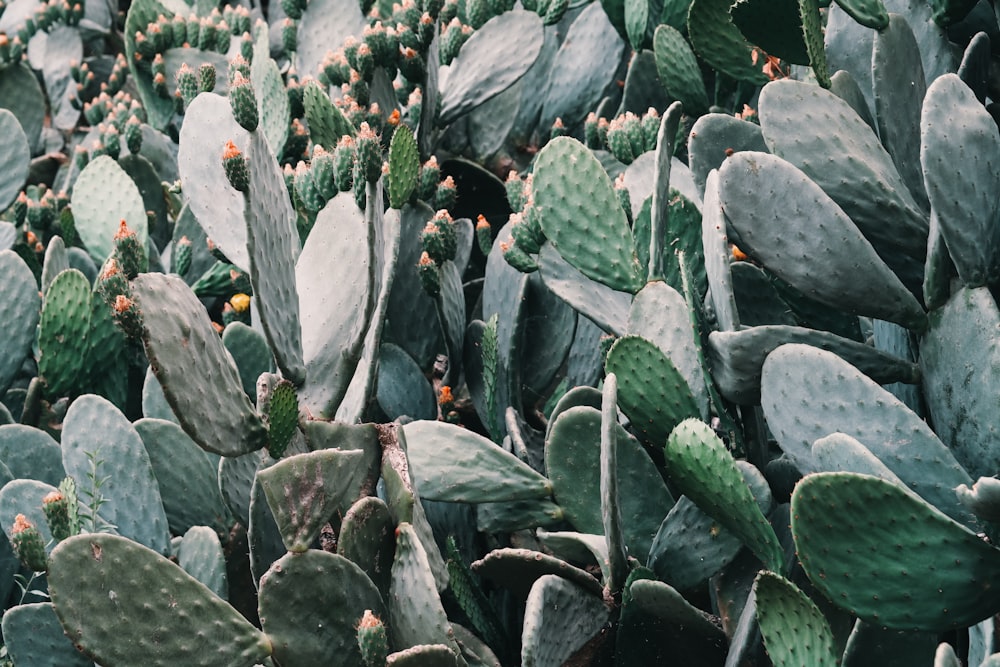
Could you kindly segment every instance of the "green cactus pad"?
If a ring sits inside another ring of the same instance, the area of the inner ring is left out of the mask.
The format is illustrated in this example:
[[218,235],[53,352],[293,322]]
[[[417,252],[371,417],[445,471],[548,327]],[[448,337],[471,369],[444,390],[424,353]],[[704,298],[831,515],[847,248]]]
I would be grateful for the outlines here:
[[356,638],[358,622],[367,608],[381,618],[385,617],[385,607],[377,589],[360,568],[345,557],[316,550],[310,550],[303,553],[291,553],[278,560],[260,581],[260,614],[262,627],[273,645],[275,659],[288,667],[333,664],[358,667],[363,665]]
[[684,378],[703,419],[708,417],[708,394],[686,302],[679,292],[664,282],[650,282],[636,294],[629,312],[628,334],[638,336],[655,344],[664,355],[668,355],[671,362]]
[[392,568],[392,576],[388,606],[392,623],[390,629],[391,645],[399,650],[420,644],[439,643],[448,645],[457,656],[461,653],[435,587],[435,581],[424,547],[413,526],[408,523],[400,523],[396,530],[396,550]]
[[388,654],[385,663],[386,667],[458,667],[457,657],[449,646],[441,644],[422,644]]
[[619,379],[619,401],[621,408],[649,442],[657,444],[663,443],[676,425],[686,418],[699,416],[701,411],[686,381],[670,359],[653,343],[639,336],[629,335],[618,339],[608,353],[605,369],[609,373],[615,373]]
[[795,0],[783,0],[778,3],[763,2],[759,0],[741,0],[733,5],[730,12],[734,23],[750,42],[757,45],[768,54],[793,64],[802,65],[809,65],[809,57],[803,35],[803,22],[800,13],[800,3]]
[[526,599],[535,580],[547,575],[555,575],[572,582],[592,594],[600,596],[602,589],[600,582],[587,572],[553,556],[529,549],[519,548],[502,548],[491,551],[483,558],[472,563],[471,567],[475,573],[509,589],[517,599]]
[[608,572],[605,583],[609,590],[616,593],[622,589],[628,574],[629,567],[624,533],[621,497],[619,493],[618,438],[617,378],[613,373],[607,375],[604,382],[600,432],[600,458],[599,462],[600,480],[599,484],[601,513],[608,557]]
[[125,41],[124,48],[129,67],[129,72],[134,81],[144,108],[147,114],[149,125],[162,131],[174,116],[174,103],[172,99],[161,97],[154,89],[151,70],[138,66],[139,57],[136,48],[136,32],[145,33],[148,25],[156,21],[158,16],[162,15],[166,18],[172,18],[174,14],[156,0],[140,0],[130,4],[126,17],[123,37]]
[[913,258],[921,262],[926,251],[927,218],[908,191],[891,158],[868,125],[848,104],[833,93],[813,85],[786,79],[770,83],[763,88],[759,103],[759,114],[764,137],[771,151],[799,168],[836,202],[857,226],[893,270],[919,273],[912,263]]
[[267,372],[273,373],[276,369],[271,351],[264,335],[255,329],[241,322],[233,322],[228,324],[223,332],[222,340],[224,345],[236,363],[244,392],[251,397],[256,397],[256,382],[261,374]]
[[[719,168],[730,154],[746,150],[764,152],[768,151],[760,126],[754,123],[736,118],[728,114],[710,113],[699,118],[692,127],[688,140],[689,162],[694,180],[703,196],[707,197],[706,184],[710,171]],[[708,212],[707,208],[703,206],[703,211]]]
[[481,532],[487,533],[510,532],[526,528],[542,527],[549,528],[559,525],[565,518],[565,514],[562,508],[550,500],[536,500],[532,501],[520,501],[501,503],[484,503],[476,506],[476,521],[477,529]]
[[890,14],[887,27],[875,33],[872,58],[873,90],[879,137],[897,168],[902,179],[921,208],[927,210],[928,204],[920,158],[921,146],[919,141],[921,116],[920,109],[925,98],[926,88],[919,47],[906,19],[898,14]]
[[592,3],[580,12],[570,26],[550,66],[547,80],[542,82],[539,90],[545,90],[540,116],[537,120],[537,128],[550,128],[557,118],[561,118],[566,127],[573,128],[583,121],[587,114],[597,106],[605,94],[605,90],[614,78],[626,44],[612,26],[608,17],[598,3]]
[[568,562],[578,563],[583,567],[598,567],[603,577],[607,581],[609,567],[608,558],[608,547],[606,541],[602,535],[593,535],[569,531],[556,531],[550,532],[542,528],[536,531],[536,536],[546,551]]
[[125,538],[109,535],[85,534],[69,538],[58,545],[51,556],[48,583],[57,614],[70,639],[96,661],[103,664],[176,665],[178,661],[191,665],[245,665],[262,660],[271,654],[271,642],[235,610],[212,593],[202,584],[162,556]]
[[632,300],[632,295],[626,292],[615,290],[587,277],[566,260],[551,243],[545,243],[538,256],[539,272],[546,287],[569,304],[582,315],[589,318],[606,332],[622,336],[626,331],[629,306]]
[[673,623],[679,623],[685,628],[702,635],[721,641],[724,635],[720,629],[707,614],[689,603],[677,590],[662,582],[650,579],[641,579],[633,582],[629,589],[630,596],[639,609],[646,613]]
[[859,85],[857,79],[845,70],[841,69],[834,73],[831,77],[830,91],[845,101],[869,127],[876,131],[876,124],[864,94]]
[[390,206],[401,209],[408,200],[417,184],[418,171],[420,166],[418,149],[415,137],[408,126],[402,125],[394,133],[390,144],[388,160],[389,164],[388,187]]
[[290,382],[283,380],[277,383],[271,391],[267,407],[268,435],[268,453],[274,458],[281,458],[297,432],[299,414],[297,397],[294,386]]
[[46,293],[39,324],[39,349],[38,370],[46,385],[46,394],[52,398],[71,395],[79,390],[86,365],[91,315],[91,284],[79,270],[66,270],[56,278]]
[[40,140],[45,118],[45,98],[35,74],[27,62],[12,63],[0,71],[0,106],[12,112],[17,119],[27,139],[32,154],[40,150]]
[[889,26],[889,15],[882,0],[836,0],[838,5],[852,18],[860,24],[877,31],[882,31]]
[[527,465],[489,440],[467,429],[444,422],[432,421],[415,421],[404,426],[410,464],[410,472],[422,497],[431,500],[472,503],[540,499],[548,498],[552,492],[552,483]]
[[326,449],[289,457],[257,473],[257,479],[262,487],[287,549],[295,554],[306,551],[319,534],[321,529],[345,500],[352,501],[357,495],[365,474],[365,454],[359,450],[346,450]]
[[1000,463],[1000,450],[996,446],[995,404],[995,370],[1000,362],[1000,353],[993,334],[1000,325],[1000,313],[989,289],[963,287],[954,293],[946,305],[931,313],[931,326],[920,342],[920,361],[924,374],[923,388],[931,418],[937,434],[973,478],[996,474]]
[[843,338],[828,332],[783,325],[765,325],[730,332],[714,331],[709,334],[708,355],[712,368],[712,376],[725,399],[744,405],[759,405],[761,371],[766,355],[784,343],[801,343],[833,352],[881,384],[900,382],[914,384],[920,382],[920,370],[917,365],[862,343]]
[[[929,664],[939,643],[939,634],[922,631],[905,631],[888,629],[880,625],[857,620],[847,640],[841,660],[842,667],[864,667],[868,665],[886,664],[893,661],[905,661],[905,664]],[[970,661],[970,665],[979,663]]]
[[769,355],[764,364],[761,383],[761,402],[768,425],[782,449],[804,473],[815,471],[811,453],[812,442],[831,433],[842,432],[861,442],[908,486],[920,496],[953,518],[964,522],[969,520],[967,510],[958,502],[953,489],[961,484],[969,484],[971,479],[952,454],[924,422],[891,394],[835,354],[804,345],[791,344],[781,346]]
[[766,83],[768,79],[762,72],[763,63],[754,64],[752,57],[752,47],[733,22],[730,13],[730,4],[728,0],[694,0],[690,6],[687,18],[688,35],[695,52],[715,69],[735,79],[758,85]]
[[687,113],[694,115],[702,113],[708,109],[709,103],[707,92],[696,57],[684,37],[676,28],[663,24],[656,28],[653,39],[653,48],[656,59],[656,68],[663,85],[670,96],[682,102]]
[[303,96],[303,103],[310,130],[310,137],[315,143],[324,147],[327,151],[332,153],[343,136],[355,136],[356,130],[339,109],[333,104],[328,96],[316,81],[309,81],[304,85]]
[[259,23],[260,29],[256,30],[254,53],[251,63],[250,79],[256,94],[258,107],[260,111],[261,121],[259,128],[276,153],[280,153],[280,147],[284,146],[289,132],[290,116],[289,98],[278,66],[270,56],[270,49],[267,29]]
[[851,436],[838,432],[818,439],[813,443],[812,454],[816,469],[823,472],[850,472],[874,476],[896,484],[905,489],[906,485],[863,444]]
[[521,664],[525,667],[540,667],[563,664],[597,634],[608,620],[610,613],[601,596],[597,595],[555,575],[545,575],[535,582],[525,604],[525,616],[521,641]]
[[[920,330],[926,325],[926,316],[916,299],[883,261],[847,215],[824,191],[803,172],[785,160],[767,153],[742,152],[727,160],[719,172],[721,202],[726,214],[738,233],[743,249],[788,283],[827,305],[851,313],[877,317]],[[809,220],[808,229],[802,229],[802,220]],[[788,193],[784,196],[774,196],[774,192]],[[799,229],[791,235],[789,229]]]
[[388,598],[391,575],[391,569],[395,548],[395,525],[385,502],[375,496],[366,496],[357,500],[344,515],[338,536],[337,553],[347,558],[359,566],[369,577],[382,595],[383,599]]
[[100,156],[91,161],[78,176],[73,189],[71,203],[77,232],[96,263],[100,264],[110,255],[113,248],[113,240],[122,220],[135,232],[140,243],[145,247],[147,240],[147,219],[144,204],[138,187],[116,161],[107,156]]
[[[522,10],[512,10],[489,20],[475,32],[464,45],[441,82],[442,90],[440,120],[442,124],[450,123],[460,116],[510,87],[526,73],[540,53],[544,39],[542,19],[536,13]],[[497,60],[501,52],[506,57]]]
[[81,494],[93,487],[89,474],[94,472],[92,460],[98,463],[97,474],[99,479],[107,478],[107,483],[99,489],[105,500],[98,513],[101,518],[117,528],[118,533],[163,554],[169,553],[169,539],[168,524],[160,493],[149,458],[139,434],[123,414],[107,400],[94,395],[84,395],[72,403],[65,417],[61,442],[63,463],[68,475],[73,477]]
[[142,274],[133,283],[133,294],[143,315],[145,330],[144,340],[147,356],[167,399],[188,435],[205,450],[226,456],[236,456],[267,446],[267,432],[243,390],[237,369],[210,322],[203,305],[181,278],[172,275]]
[[794,584],[777,573],[762,571],[757,577],[754,584],[757,618],[767,651],[775,667],[790,667],[806,664],[818,667],[834,667],[838,662],[835,652],[833,633],[826,619],[818,607]]
[[[874,477],[849,473],[824,473],[805,477],[792,493],[791,524],[799,559],[814,585],[830,600],[866,621],[890,628],[939,631],[971,625],[995,613],[998,605],[989,585],[1000,573],[1000,553],[973,533],[898,486]],[[885,517],[903,518],[892,522]]]
[[230,513],[221,495],[218,478],[219,457],[204,451],[176,423],[154,418],[144,418],[135,422],[134,427],[141,437],[158,485],[171,534],[182,535],[194,526],[208,526],[224,534],[231,528]]
[[199,581],[222,600],[228,599],[228,581],[225,557],[222,545],[216,531],[206,526],[193,526],[185,532],[177,554],[177,562],[186,572]]
[[91,667],[94,663],[77,650],[64,632],[51,602],[23,604],[9,608],[4,614],[2,625],[8,659],[16,660],[18,664],[28,664],[40,667]]
[[[962,281],[971,287],[978,287],[995,281],[1000,273],[1000,232],[991,222],[1000,212],[1000,205],[992,195],[992,179],[984,181],[995,163],[1000,165],[1000,136],[996,124],[970,88],[956,75],[947,75],[935,80],[927,90],[920,121],[920,158],[928,195],[942,235]],[[970,161],[979,167],[971,169],[966,177],[956,179],[953,165]],[[964,120],[958,125],[952,120],[959,117]]]
[[89,377],[89,390],[108,399],[118,407],[124,409],[128,400],[129,344],[123,331],[113,320],[113,311],[101,295],[95,291],[92,295],[91,302],[90,330],[87,339],[87,373]]
[[6,109],[0,108],[0,138],[0,152],[7,166],[0,178],[0,210],[4,210],[15,200],[25,183],[29,172],[31,152],[28,140],[16,116]]
[[249,134],[234,120],[228,98],[212,93],[201,93],[187,109],[180,134],[177,158],[177,166],[184,194],[191,211],[204,232],[232,263],[245,271],[250,267],[250,261],[247,246],[247,227],[244,217],[245,206],[243,194],[231,187],[221,159],[227,141],[232,141],[245,155],[250,142]]
[[0,391],[6,392],[30,352],[34,341],[42,303],[37,284],[31,270],[15,252],[10,250],[2,250],[0,254],[0,275],[3,279],[4,288],[0,297],[0,336],[5,341],[0,354]]
[[341,45],[348,36],[359,36],[367,24],[359,4],[351,0],[311,0],[297,23],[298,33],[297,38],[298,48],[295,54],[295,64],[297,72],[313,74],[319,71],[322,60],[332,45]]
[[708,175],[705,188],[702,223],[702,239],[704,259],[710,304],[714,309],[719,330],[724,332],[740,330],[740,318],[736,303],[733,276],[730,259],[730,252],[726,221],[719,198],[718,173],[714,168]]
[[332,417],[347,390],[361,356],[364,339],[374,305],[376,281],[368,226],[349,193],[341,193],[331,200],[319,214],[296,264],[296,280],[302,329],[302,349],[308,375],[312,380],[300,390],[300,403],[309,408],[315,417]]
[[[743,545],[739,538],[699,508],[693,500],[682,495],[663,521],[651,546],[647,564],[656,574],[657,578],[680,590],[691,590],[708,580],[736,558]],[[766,516],[773,510],[774,501],[767,481],[759,470],[747,462],[737,460],[736,465],[750,489],[762,514]]]
[[742,539],[766,567],[774,571],[781,571],[784,563],[783,552],[775,534],[743,479],[731,455],[709,426],[695,419],[689,419],[680,423],[671,434],[664,449],[668,474],[678,487],[710,516],[731,530]]
[[[554,496],[569,522],[581,533],[604,534],[604,528],[600,496],[601,476],[600,450],[601,412],[590,407],[580,406],[562,412],[553,426],[545,446],[545,467],[552,484]],[[655,465],[640,444],[621,427],[617,426],[618,455],[617,460],[619,486],[631,490],[619,499],[626,542],[633,557],[645,559],[658,528],[674,502]]]
[[533,189],[535,206],[540,209],[542,228],[546,236],[567,261],[589,277],[617,290],[635,293],[642,287],[642,270],[639,265],[633,240],[627,222],[609,178],[598,160],[578,141],[568,138],[558,138],[547,145],[536,158]]
[[166,420],[179,425],[179,421],[167,401],[162,389],[151,368],[147,367],[142,390],[142,412],[145,417]]
[[[261,578],[273,564],[288,553],[281,530],[271,510],[262,485],[255,476],[249,492],[249,518],[247,529],[249,560],[251,579],[258,589]],[[262,456],[257,471],[264,469],[273,462],[267,456]]]
[[19,424],[5,424],[0,427],[0,459],[7,467],[16,479],[28,479],[41,481],[56,487],[66,475],[62,465],[61,450],[58,443],[44,431],[30,426]]
[[282,174],[264,136],[258,131],[251,134],[247,157],[250,181],[245,210],[247,249],[250,256],[250,276],[256,303],[256,314],[268,339],[278,367],[286,379],[300,386],[306,378],[302,349],[299,301],[296,292],[296,261],[299,255],[298,235],[296,231],[296,215],[287,192]]

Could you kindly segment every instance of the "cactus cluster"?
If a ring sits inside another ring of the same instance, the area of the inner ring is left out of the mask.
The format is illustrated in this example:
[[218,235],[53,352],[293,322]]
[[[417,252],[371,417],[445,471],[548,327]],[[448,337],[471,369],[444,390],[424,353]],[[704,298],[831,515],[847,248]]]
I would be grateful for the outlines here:
[[967,0],[692,1],[286,0],[261,7],[133,0],[119,17],[96,3],[0,1],[0,598],[3,664],[464,666],[659,665],[997,665],[1000,452],[996,436],[1000,265],[998,96],[991,40],[1000,30],[990,3]]

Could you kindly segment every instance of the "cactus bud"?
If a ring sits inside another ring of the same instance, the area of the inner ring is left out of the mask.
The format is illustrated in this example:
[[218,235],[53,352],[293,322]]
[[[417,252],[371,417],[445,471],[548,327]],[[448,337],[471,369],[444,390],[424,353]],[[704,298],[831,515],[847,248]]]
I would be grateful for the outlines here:
[[18,195],[13,205],[14,221],[16,225],[21,225],[26,221],[28,206],[30,201],[24,191],[21,191]]
[[131,341],[139,341],[142,337],[142,324],[141,315],[134,301],[123,293],[116,296],[112,306],[112,317],[125,334],[127,339]]
[[69,537],[73,534],[71,524],[68,499],[59,491],[52,491],[42,499],[42,506],[50,532],[56,541],[60,541]]
[[515,213],[510,215],[511,233],[516,243],[520,249],[529,254],[537,254],[546,239],[538,223],[539,215],[537,207],[531,206],[522,213]]
[[118,260],[120,268],[128,280],[132,280],[140,273],[147,271],[148,267],[148,259],[145,251],[135,232],[128,227],[126,221],[122,218],[119,228],[113,239],[115,248],[114,253]]
[[329,153],[321,146],[318,145],[314,147],[312,158],[310,164],[312,175],[312,179],[321,197],[325,200],[332,199],[338,192],[334,177],[334,158],[333,154]]
[[190,105],[199,92],[199,85],[197,77],[195,73],[187,63],[183,63],[179,69],[176,76],[176,84],[177,90],[183,100],[185,106]]
[[553,25],[559,22],[569,7],[569,0],[551,0],[549,3],[543,16],[542,16],[544,25]]
[[466,0],[466,15],[469,24],[474,29],[478,29],[491,18],[490,6],[487,0]]
[[492,246],[492,229],[489,223],[481,213],[477,219],[475,230],[476,241],[479,248],[483,255],[488,255]]
[[419,179],[417,191],[419,198],[429,203],[433,202],[435,193],[441,178],[440,169],[435,156],[431,156],[421,167],[419,173]]
[[192,241],[186,236],[182,236],[177,242],[174,249],[173,258],[174,271],[180,276],[184,276],[190,268],[192,260]]
[[353,165],[356,153],[353,138],[347,135],[341,138],[336,147],[333,154],[334,182],[337,189],[341,192],[345,192],[351,190],[353,179]]
[[356,139],[357,151],[356,161],[360,168],[364,179],[368,182],[375,183],[381,177],[382,152],[379,138],[367,123],[362,123]]
[[217,76],[215,66],[210,63],[204,63],[199,67],[198,74],[198,88],[199,92],[210,92],[215,89]]
[[127,147],[131,154],[138,154],[141,149],[143,137],[142,132],[141,123],[137,117],[133,116],[126,122],[124,133]]
[[656,149],[657,144],[657,140],[660,124],[660,116],[655,108],[650,107],[641,119],[641,123],[644,148],[644,151],[652,151]]
[[297,49],[298,45],[297,32],[298,27],[296,21],[290,18],[286,18],[282,23],[281,30],[281,38],[283,51],[287,54],[294,53]]
[[318,191],[312,176],[311,170],[305,162],[300,161],[296,167],[295,172],[295,192],[298,198],[306,209],[311,212],[315,213],[322,209],[325,204],[325,201]]
[[458,54],[466,38],[464,34],[460,20],[456,17],[451,20],[444,29],[439,42],[439,53],[441,64],[445,65],[449,65]]
[[424,59],[415,48],[406,47],[402,52],[398,62],[399,70],[407,80],[416,82],[422,80],[426,73],[426,63]]
[[234,142],[228,140],[225,145],[222,157],[223,166],[228,179],[233,188],[241,192],[248,192],[249,188],[249,169],[246,159]]
[[440,292],[440,268],[429,255],[425,250],[421,255],[418,262],[418,272],[421,284],[426,293],[432,297],[436,297]]
[[453,259],[457,250],[457,236],[452,219],[446,210],[439,210],[425,226],[422,232],[421,240],[423,249],[436,264],[440,265],[445,261]]
[[500,243],[501,251],[505,260],[514,268],[524,273],[530,273],[537,270],[538,266],[534,259],[517,245],[513,238],[509,238],[508,241]]
[[439,183],[434,196],[434,207],[437,209],[448,209],[453,208],[457,200],[457,187],[451,175],[447,176]]
[[625,184],[624,171],[616,179],[614,185],[614,189],[619,200],[619,203],[625,213],[630,225],[633,222],[632,215],[632,206],[630,193]]
[[259,121],[257,103],[252,84],[241,72],[237,71],[234,76],[229,92],[229,97],[235,120],[247,131],[254,131],[257,127]]
[[505,183],[506,197],[512,211],[519,212],[523,210],[525,203],[525,188],[524,183],[515,170],[511,170],[508,174]]
[[17,514],[11,532],[11,539],[13,550],[21,562],[34,572],[40,572],[47,570],[47,557],[43,540],[37,528],[22,514]]
[[305,2],[298,0],[281,0],[281,6],[286,15],[293,20],[297,20],[301,19],[303,11],[305,8]]

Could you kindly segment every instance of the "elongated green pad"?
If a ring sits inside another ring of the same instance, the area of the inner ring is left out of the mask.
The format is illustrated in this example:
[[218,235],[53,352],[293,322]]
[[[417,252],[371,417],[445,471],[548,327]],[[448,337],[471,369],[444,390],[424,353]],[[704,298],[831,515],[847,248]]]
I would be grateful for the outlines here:
[[318,417],[332,417],[347,390],[359,361],[376,294],[368,225],[350,193],[341,193],[329,202],[319,214],[296,264],[296,280],[302,329],[302,348],[308,376],[311,380],[300,392],[300,402]]
[[[886,263],[902,275],[918,272],[911,260],[922,261],[926,251],[927,219],[911,195],[888,153],[882,146],[872,128],[843,100],[831,92],[811,84],[785,79],[767,84],[760,93],[759,112],[763,135],[770,150],[799,168],[837,203],[862,232]],[[775,184],[767,184],[779,191],[786,191]],[[869,55],[865,67],[871,68]]]
[[628,223],[608,175],[591,151],[575,139],[560,137],[549,143],[538,155],[535,162],[533,188],[535,206],[539,208],[542,228],[546,236],[565,259],[589,277],[617,290],[636,293],[642,285],[642,275]]
[[63,272],[55,279],[46,294],[39,325],[39,349],[38,370],[46,385],[46,394],[53,398],[70,395],[82,387],[81,377],[84,373],[87,357],[91,315],[91,285],[82,272],[72,269]]
[[231,527],[231,516],[219,490],[218,471],[218,457],[203,450],[175,423],[159,419],[145,418],[135,422],[134,427],[141,437],[159,488],[170,531],[177,535],[182,535],[194,526],[210,526],[224,535]]
[[0,108],[0,138],[0,155],[4,156],[6,167],[0,178],[0,210],[4,210],[14,201],[24,185],[29,173],[31,152],[28,140],[16,116],[7,109]]
[[31,270],[13,250],[1,250],[0,255],[0,273],[5,288],[0,293],[0,336],[4,342],[0,354],[0,391],[6,392],[31,350],[36,334],[36,327],[40,318],[41,299],[36,282]]
[[15,479],[28,479],[41,481],[56,487],[65,476],[59,444],[45,431],[30,426],[19,424],[5,424],[0,427],[0,459],[11,472]]
[[203,305],[181,278],[175,275],[142,274],[133,282],[133,295],[143,315],[145,348],[152,369],[162,387],[168,402],[188,435],[205,450],[225,456],[236,456],[267,446],[267,432],[244,391],[235,365],[212,326]]
[[188,108],[181,130],[177,158],[177,166],[185,197],[192,213],[207,235],[232,263],[244,270],[248,270],[250,265],[244,216],[245,206],[243,195],[230,186],[221,158],[227,141],[232,141],[245,155],[250,142],[249,133],[234,120],[229,99],[213,93],[201,93]]
[[316,74],[324,57],[333,44],[341,45],[347,37],[360,35],[366,24],[360,5],[350,0],[318,0],[308,4],[298,25],[297,44],[298,48],[295,53],[296,69],[302,74]]
[[419,153],[416,140],[411,129],[405,125],[401,125],[394,131],[389,149],[388,195],[391,207],[401,209],[408,200],[417,184],[418,171],[420,166],[419,159]]
[[177,562],[186,572],[202,583],[215,594],[224,600],[228,598],[228,582],[225,557],[219,537],[215,530],[206,526],[195,526],[185,532],[177,552]]
[[419,644],[438,643],[448,645],[456,655],[460,655],[460,650],[454,636],[435,586],[435,580],[423,546],[413,526],[408,523],[400,523],[396,530],[396,550],[392,568],[392,576],[388,606],[392,621],[390,629],[391,645],[398,650]]
[[[579,532],[602,535],[605,529],[600,498],[601,478],[601,439],[602,420],[600,410],[579,405],[561,413],[552,428],[545,447],[545,467],[552,484],[556,501],[568,520]],[[626,543],[632,556],[644,560],[659,526],[673,504],[673,500],[655,465],[640,443],[616,424],[618,484],[629,492],[621,495],[619,500]]]
[[724,444],[709,426],[695,419],[689,419],[680,423],[671,434],[664,449],[668,473],[679,488],[710,516],[739,536],[762,562],[772,571],[781,571],[784,562],[783,551],[770,524],[764,516]]
[[249,191],[246,196],[245,218],[247,247],[250,257],[250,276],[255,298],[256,314],[268,339],[278,367],[286,379],[300,386],[305,379],[301,336],[299,299],[296,290],[296,262],[300,251],[296,226],[296,215],[287,192],[281,171],[262,132],[252,132],[246,158],[249,168]]
[[248,622],[236,611],[176,565],[152,551],[122,537],[99,534],[85,534],[69,538],[60,543],[52,553],[48,578],[49,588],[59,619],[71,640],[100,664],[176,665],[180,660],[185,664],[217,667],[247,665],[264,659],[271,654],[271,645],[267,637]]
[[961,484],[971,484],[971,478],[926,423],[891,394],[835,354],[800,344],[787,344],[770,353],[764,364],[761,385],[762,405],[768,425],[782,449],[804,473],[817,471],[812,460],[811,447],[817,439],[838,431],[851,436],[863,444],[917,494],[950,516],[960,521],[969,521],[968,512],[957,499],[953,489]]
[[250,77],[257,100],[260,118],[259,130],[263,133],[275,154],[279,154],[286,141],[290,125],[290,102],[278,65],[270,56],[269,31],[263,23],[258,23],[253,31],[255,41],[251,66]]
[[619,491],[618,444],[617,378],[613,373],[607,375],[604,383],[601,416],[600,457],[600,502],[608,564],[608,573],[605,584],[611,592],[619,592],[625,584],[629,569],[625,540]]
[[[948,250],[960,277],[971,288],[995,281],[1000,273],[1000,230],[994,222],[1000,212],[1000,203],[994,195],[995,180],[989,177],[1000,164],[1000,136],[996,124],[970,88],[956,74],[941,76],[930,85],[924,98],[920,124],[920,160],[929,199]],[[957,163],[967,165],[968,175],[958,179],[954,167]]]
[[535,581],[546,575],[554,575],[572,582],[595,596],[601,595],[602,586],[591,574],[560,559],[538,551],[520,548],[504,548],[493,550],[481,559],[471,564],[473,571],[510,589],[519,600],[527,597]]
[[889,15],[882,0],[837,0],[837,4],[856,21],[865,27],[880,31],[886,28],[889,24]]
[[289,553],[276,562],[262,578],[260,585],[260,615],[262,627],[274,647],[274,658],[282,664],[291,667],[336,664],[348,667],[363,667],[357,640],[357,626],[366,609],[381,618],[386,618],[384,603],[375,586],[358,566],[342,556],[316,550],[310,550],[303,553]]
[[567,261],[551,243],[544,243],[538,256],[539,272],[546,287],[570,305],[582,315],[588,318],[603,330],[614,335],[624,335],[627,328],[628,311],[632,298],[630,293],[615,290],[586,276]]
[[882,260],[845,212],[808,176],[790,163],[769,153],[742,152],[728,159],[719,171],[720,197],[724,211],[738,233],[743,249],[788,283],[817,300],[846,312],[877,317],[919,330],[925,326],[926,316],[916,299]]
[[261,332],[238,320],[227,325],[223,331],[222,342],[236,363],[244,391],[250,397],[256,398],[256,383],[261,374],[266,372],[271,373],[276,371],[272,354],[265,337]]
[[692,605],[676,590],[663,582],[649,579],[641,579],[633,582],[629,589],[630,595],[637,606],[644,612],[674,623],[679,623],[687,630],[720,640],[724,637],[720,628],[713,623],[709,615]]
[[791,526],[800,562],[814,585],[830,600],[866,621],[890,628],[939,631],[971,625],[995,613],[999,606],[991,587],[1000,573],[1000,552],[978,536],[891,482],[868,476],[849,473],[824,473],[805,477],[796,487],[791,499]]
[[365,453],[360,450],[323,449],[318,451],[291,456],[257,473],[257,479],[263,489],[286,548],[291,552],[300,553],[306,551],[343,501],[354,501],[365,475]]
[[656,28],[653,40],[653,48],[656,60],[656,68],[664,87],[671,96],[682,102],[686,111],[693,116],[707,110],[709,103],[706,89],[696,57],[680,31],[664,23]]
[[167,519],[156,480],[141,438],[127,418],[109,401],[95,395],[84,395],[72,403],[65,417],[61,444],[63,463],[68,475],[74,478],[78,490],[82,493],[93,488],[88,474],[93,472],[92,460],[97,463],[97,479],[108,479],[99,491],[105,500],[98,513],[102,519],[117,527],[118,533],[163,554],[169,553],[169,536]]
[[521,664],[525,667],[552,667],[563,664],[575,652],[590,640],[608,620],[609,612],[602,599],[566,580],[553,575],[545,575],[535,582],[525,604],[525,620],[522,632]]
[[[541,51],[544,40],[543,22],[537,13],[518,9],[506,12],[489,20],[476,31],[463,46],[441,83],[442,92],[440,122],[446,124],[505,90],[522,77],[535,61]],[[498,53],[504,53],[506,57],[497,60]]]
[[149,125],[162,131],[174,116],[175,111],[172,99],[161,97],[154,88],[152,70],[137,65],[142,55],[137,53],[136,36],[138,32],[145,33],[149,24],[156,21],[158,16],[162,15],[169,19],[173,17],[173,13],[156,0],[140,0],[130,5],[126,18],[124,31],[125,51],[129,66],[129,71],[135,82],[144,108],[147,112]]
[[[759,125],[727,114],[709,113],[699,118],[692,127],[688,140],[689,162],[694,180],[703,197],[707,199],[706,183],[710,172],[719,168],[730,154],[745,150],[766,152],[768,149]],[[708,214],[707,206],[702,209]]]
[[385,502],[375,496],[365,496],[356,501],[344,515],[338,536],[337,553],[349,559],[361,568],[369,577],[382,595],[387,600],[391,576],[391,569],[395,548],[395,525]]
[[995,373],[1000,363],[1000,352],[994,334],[1000,327],[1000,313],[988,287],[973,288],[963,287],[956,292],[944,307],[932,312],[930,328],[921,341],[920,352],[921,366],[924,372],[924,393],[936,433],[973,478],[995,475],[1000,465],[1000,449],[997,444]]
[[621,408],[630,419],[634,427],[638,428],[649,441],[658,445],[664,442],[675,426],[687,417],[698,417],[701,412],[685,379],[666,355],[651,342],[638,336],[630,335],[618,339],[609,351],[605,366],[606,372],[616,374],[619,379],[619,401]]
[[113,238],[123,219],[136,234],[140,244],[145,248],[147,240],[147,223],[146,210],[138,187],[114,159],[108,156],[100,156],[91,161],[80,173],[74,185],[71,202],[76,230],[95,262],[100,266],[113,250]]
[[303,104],[309,125],[310,137],[315,143],[324,147],[327,151],[332,153],[340,139],[344,136],[355,136],[356,131],[340,110],[331,101],[329,97],[315,80],[310,80],[304,85],[303,96]]
[[552,483],[519,459],[487,439],[467,429],[443,422],[433,421],[415,421],[404,426],[410,464],[410,471],[421,497],[431,500],[474,503],[487,502],[499,502],[548,498],[552,492]]
[[752,47],[733,22],[729,12],[731,3],[727,0],[696,0],[690,4],[687,20],[688,34],[694,50],[699,55],[712,67],[735,79],[758,85],[768,82],[762,71],[763,63],[753,63]]
[[788,343],[801,343],[833,352],[853,365],[879,383],[904,382],[914,384],[920,381],[920,369],[915,364],[878,350],[869,345],[846,339],[828,332],[787,325],[765,325],[752,327],[739,331],[714,331],[709,334],[707,350],[712,369],[712,376],[724,397],[734,402],[747,405],[759,405],[761,372],[766,356],[780,345]]
[[22,604],[9,608],[3,615],[2,627],[8,657],[19,664],[32,665],[39,667],[91,667],[94,663],[77,650],[64,632],[51,602],[44,603]]
[[756,596],[756,614],[767,652],[776,667],[793,667],[806,664],[818,667],[835,667],[838,663],[834,650],[834,636],[826,619],[816,605],[794,584],[775,572],[761,571],[755,580],[753,589]]

